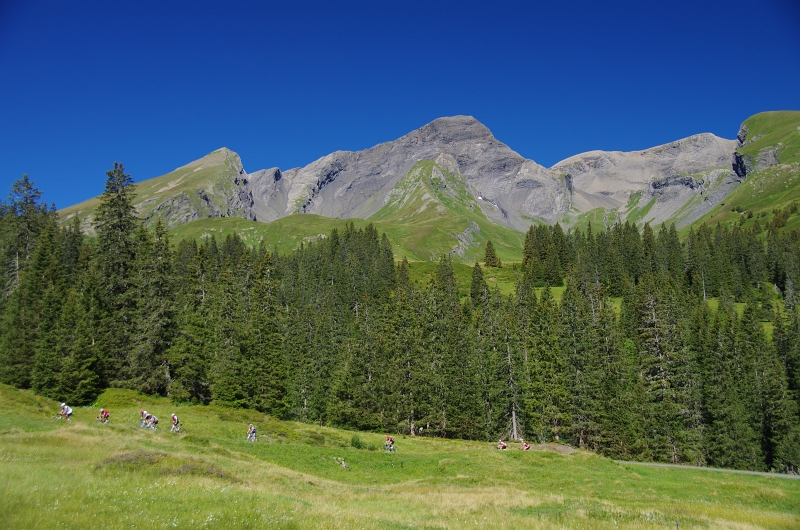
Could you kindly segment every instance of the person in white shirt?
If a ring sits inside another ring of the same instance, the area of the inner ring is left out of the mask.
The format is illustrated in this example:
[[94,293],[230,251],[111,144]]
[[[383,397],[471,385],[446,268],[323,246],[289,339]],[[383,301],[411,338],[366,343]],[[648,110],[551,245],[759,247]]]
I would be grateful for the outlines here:
[[61,410],[58,415],[67,420],[70,420],[70,416],[73,414],[73,410],[68,406],[64,403],[61,403]]

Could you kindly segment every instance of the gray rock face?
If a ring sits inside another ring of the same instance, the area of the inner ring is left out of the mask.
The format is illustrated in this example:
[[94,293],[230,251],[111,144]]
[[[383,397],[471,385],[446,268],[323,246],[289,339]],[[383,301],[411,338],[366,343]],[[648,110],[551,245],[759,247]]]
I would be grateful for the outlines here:
[[[300,168],[284,170],[274,167],[247,174],[237,154],[223,148],[139,187],[141,201],[137,206],[141,215],[155,223],[155,218],[166,219],[170,227],[204,217],[240,217],[267,222],[295,213],[312,213],[335,218],[369,218],[401,191],[394,188],[420,160],[432,160],[463,182],[489,220],[524,231],[535,221],[553,223],[557,221],[569,224],[581,213],[601,208],[615,211],[620,220],[647,204],[646,221],[656,223],[673,218],[681,211],[679,225],[712,206],[754,170],[778,163],[774,148],[760,151],[755,162],[734,152],[746,135],[746,130],[740,130],[740,140],[727,140],[705,133],[641,151],[629,152],[592,151],[568,158],[549,169],[524,158],[496,139],[484,125],[468,115],[437,119],[396,140],[358,152],[336,151]],[[472,234],[467,233],[459,241],[468,246]]]
[[[463,175],[487,218],[523,231],[535,220],[551,223],[569,218],[565,216],[598,208],[615,209],[624,217],[626,205],[634,194],[641,194],[644,200],[656,199],[650,219],[654,222],[666,220],[687,203],[707,192],[713,181],[718,185],[719,177],[705,174],[716,168],[724,168],[726,176],[731,170],[733,154],[738,143],[708,134],[702,134],[634,153],[593,151],[570,157],[549,169],[524,158],[496,139],[484,125],[470,116],[455,116],[436,120],[398,139],[358,152],[338,151],[323,157],[304,167],[283,171],[273,168],[246,175],[247,183],[237,202],[251,219],[270,221],[294,213],[312,213],[335,218],[349,217],[368,218],[386,203],[394,187],[419,160],[433,160],[452,173]],[[743,174],[730,182],[739,182]],[[748,171],[742,161],[742,171]]]
[[472,117],[457,116],[437,120],[392,142],[388,142],[360,152],[338,151],[319,159],[305,167],[282,172],[274,169],[254,173],[250,177],[258,220],[266,221],[294,213],[313,213],[330,217],[354,217],[367,218],[381,208],[394,187],[416,163],[422,160],[435,160],[446,169],[464,176],[476,196],[482,197],[481,206],[489,218],[524,230],[531,223],[522,216],[551,220],[569,209],[569,196],[562,178],[532,161],[525,159],[494,138],[487,128]]
[[626,152],[614,152],[594,151],[571,157],[553,166],[550,170],[570,176],[573,190],[573,206],[579,211],[588,211],[596,208],[617,209],[624,216],[626,207],[634,194],[641,194],[639,202],[655,200],[647,220],[656,223],[667,220],[689,201],[707,190],[711,182],[710,171],[719,168],[726,174],[731,171],[731,159],[738,144],[737,140],[726,140],[708,133],[704,133],[642,151]]

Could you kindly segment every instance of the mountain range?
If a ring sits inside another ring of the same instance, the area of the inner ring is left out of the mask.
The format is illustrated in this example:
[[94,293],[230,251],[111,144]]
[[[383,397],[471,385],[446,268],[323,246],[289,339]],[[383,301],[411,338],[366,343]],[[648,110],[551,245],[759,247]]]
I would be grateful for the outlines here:
[[[758,113],[744,122],[735,139],[724,139],[707,132],[637,152],[595,151],[575,155],[548,168],[526,159],[495,138],[488,128],[470,116],[445,117],[434,121],[398,139],[361,151],[335,151],[304,167],[284,170],[276,167],[247,173],[238,154],[224,147],[169,173],[138,183],[135,204],[141,217],[151,226],[159,218],[179,236],[197,236],[231,228],[250,228],[253,236],[278,245],[269,228],[275,221],[309,227],[298,232],[291,244],[327,233],[325,227],[346,219],[373,221],[388,234],[397,250],[415,259],[433,259],[444,251],[472,260],[488,238],[507,259],[519,251],[522,233],[533,223],[560,223],[567,228],[591,222],[606,225],[621,221],[657,224],[674,222],[679,229],[713,218],[743,182],[772,168],[772,174],[793,175],[800,160],[800,111]],[[98,197],[60,211],[63,221],[78,217],[85,231],[90,234]]]

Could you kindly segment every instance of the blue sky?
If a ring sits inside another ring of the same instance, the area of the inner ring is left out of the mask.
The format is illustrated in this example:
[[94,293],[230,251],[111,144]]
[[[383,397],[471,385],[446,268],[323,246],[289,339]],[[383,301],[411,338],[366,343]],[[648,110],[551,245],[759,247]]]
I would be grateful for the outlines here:
[[49,201],[62,208],[103,192],[106,171],[120,160],[136,181],[159,176],[224,145],[240,154],[247,171],[276,166],[286,169],[304,165],[335,150],[359,150],[394,139],[441,116],[468,114],[486,124],[497,138],[522,155],[547,166],[585,150],[639,150],[705,131],[733,139],[742,120],[762,110],[800,109],[800,4],[797,0],[632,2],[319,2],[221,2],[169,0],[137,2],[0,0],[0,197],[6,196],[12,182],[27,172]]

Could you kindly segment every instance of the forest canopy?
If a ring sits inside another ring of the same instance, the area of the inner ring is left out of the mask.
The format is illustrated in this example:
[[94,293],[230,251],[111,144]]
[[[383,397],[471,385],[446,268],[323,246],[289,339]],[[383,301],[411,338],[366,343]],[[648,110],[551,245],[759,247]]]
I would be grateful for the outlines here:
[[[487,286],[480,264],[474,264],[471,287],[459,292],[450,256],[443,256],[425,284],[410,281],[408,261],[394,257],[390,241],[371,225],[357,230],[352,224],[286,255],[247,246],[236,236],[171,242],[162,223],[147,230],[131,205],[136,186],[117,163],[108,176],[95,221],[96,239],[83,236],[77,218],[63,224],[27,176],[17,181],[0,209],[0,381],[75,405],[90,404],[103,389],[116,386],[169,397],[175,401],[252,408],[277,417],[365,430],[481,440],[505,438],[564,442],[617,458],[797,473],[800,467],[800,322],[795,291],[800,281],[800,235],[775,223],[744,229],[737,225],[699,226],[681,241],[674,226],[617,224],[599,231],[564,230],[559,226],[532,226],[526,235],[515,293],[505,296]],[[558,302],[552,289],[564,291]]]

